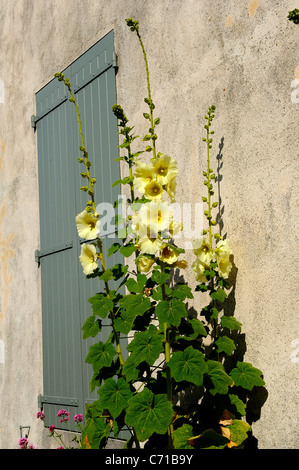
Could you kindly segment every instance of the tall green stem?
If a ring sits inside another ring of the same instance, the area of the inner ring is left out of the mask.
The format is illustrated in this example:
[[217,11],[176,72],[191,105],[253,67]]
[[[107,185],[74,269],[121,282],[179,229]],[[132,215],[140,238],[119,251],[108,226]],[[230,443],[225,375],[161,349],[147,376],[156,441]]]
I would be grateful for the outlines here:
[[[68,89],[70,96],[69,101],[75,105],[81,142],[80,149],[84,158],[79,159],[80,162],[85,164],[86,170],[84,176],[88,181],[89,186],[88,193],[91,198],[91,206],[92,207],[88,206],[89,210],[91,209],[95,215],[96,211],[95,198],[93,186],[96,182],[95,178],[92,178],[90,174],[90,168],[91,164],[88,159],[88,154],[85,145],[81,120],[79,108],[70,84],[69,79],[65,79],[63,74],[58,73],[54,75],[60,80],[58,81],[63,81],[65,85]],[[114,324],[115,316],[113,310],[109,313],[111,313],[112,326],[114,333],[117,349],[118,357],[122,366],[126,365],[124,361],[120,342],[120,333],[115,330]],[[102,241],[99,237],[97,240],[97,245],[99,252],[99,257],[103,274],[106,270],[106,269],[103,251],[103,246]],[[108,297],[110,297],[110,290],[108,282],[104,280],[105,288]]]

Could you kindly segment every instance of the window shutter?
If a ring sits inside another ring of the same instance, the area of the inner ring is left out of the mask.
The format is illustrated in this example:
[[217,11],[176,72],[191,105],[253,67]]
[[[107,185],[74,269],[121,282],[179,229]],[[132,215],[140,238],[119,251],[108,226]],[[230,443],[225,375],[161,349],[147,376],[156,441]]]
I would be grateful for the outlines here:
[[[97,392],[90,393],[89,382],[92,376],[92,367],[84,362],[90,345],[94,342],[107,340],[110,330],[108,326],[103,326],[102,331],[94,340],[83,340],[81,328],[86,318],[93,314],[88,299],[104,288],[97,279],[86,279],[78,259],[82,241],[78,236],[75,223],[75,216],[84,209],[88,196],[79,189],[82,184],[81,169],[77,159],[81,154],[76,112],[73,104],[68,101],[67,90],[63,83],[54,79],[36,94],[36,114],[34,122],[37,133],[39,180],[40,228],[40,249],[36,254],[36,260],[41,264],[43,369],[44,385],[43,395],[38,399],[46,414],[47,423],[61,427],[56,416],[59,409],[64,408],[71,412],[70,426],[74,414],[85,413],[86,404],[98,398]],[[95,187],[96,203],[107,202],[113,203],[118,197],[118,187],[112,188],[112,183],[120,178],[119,163],[114,161],[118,154],[118,133],[116,120],[112,112],[112,107],[116,102],[113,32],[112,31],[62,72],[70,79],[80,110],[85,142],[92,163],[91,172],[97,181]],[[119,254],[115,254],[109,258],[109,266],[123,261]],[[105,252],[116,239],[104,237],[103,243]]]

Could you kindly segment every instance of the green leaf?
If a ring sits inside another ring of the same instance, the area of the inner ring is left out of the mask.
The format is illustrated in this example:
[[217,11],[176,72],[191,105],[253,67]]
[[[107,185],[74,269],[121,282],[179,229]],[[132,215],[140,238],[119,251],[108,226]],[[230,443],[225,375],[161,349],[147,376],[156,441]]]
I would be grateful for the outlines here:
[[135,320],[137,316],[142,316],[145,312],[151,308],[151,302],[149,298],[144,298],[142,294],[129,294],[120,299],[120,305],[122,308],[120,317],[116,317],[114,324],[116,330],[124,334],[128,334],[132,329]]
[[247,422],[240,420],[233,419],[233,424],[226,426],[230,431],[230,439],[239,446],[240,445],[248,438],[248,434],[247,433],[251,431],[251,427],[250,426]]
[[128,294],[121,299],[120,303],[121,307],[135,316],[142,315],[151,307],[151,303],[149,298],[144,298],[142,294]]
[[180,284],[182,285],[179,285],[175,288],[174,289],[172,293],[172,296],[181,300],[185,300],[187,298],[192,299],[193,297],[193,295],[191,289],[188,285],[184,284]]
[[218,290],[214,292],[211,294],[211,298],[214,300],[217,300],[221,302],[225,302],[224,301],[227,296],[226,292],[222,289],[218,289]]
[[222,336],[215,341],[216,346],[219,353],[224,352],[228,355],[230,356],[236,348],[234,341],[226,336]]
[[109,312],[113,309],[114,305],[113,301],[108,297],[104,294],[97,294],[89,299],[88,300],[92,306],[93,314],[98,316],[102,318],[106,318]]
[[252,366],[250,363],[237,361],[237,367],[232,370],[230,374],[236,386],[241,386],[241,387],[250,391],[252,390],[254,386],[263,386],[266,384],[261,377],[262,371]]
[[169,323],[170,325],[179,326],[180,322],[181,322],[181,318],[186,317],[187,313],[185,304],[178,299],[172,299],[170,302],[166,301],[161,301],[157,306],[155,310],[159,320],[160,325],[164,323]]
[[198,386],[201,386],[203,382],[203,376],[207,369],[205,361],[205,356],[199,351],[195,349],[191,346],[190,346],[183,351],[175,351],[172,356],[168,364],[172,372],[173,377],[177,382],[186,381],[190,382]]
[[188,424],[184,423],[184,424],[173,432],[173,438],[174,448],[177,449],[195,449],[188,443],[188,439],[191,439],[194,435],[192,426]]
[[241,328],[242,324],[235,319],[235,318],[231,316],[227,316],[223,315],[221,319],[221,326],[227,328],[228,328],[231,330],[237,330],[241,331]]
[[152,274],[151,279],[159,285],[161,285],[165,283],[170,277],[170,274],[164,271],[160,271],[156,269],[157,270],[154,270]]
[[109,247],[108,252],[108,257],[109,257],[115,253],[117,251],[118,251],[121,246],[119,243],[114,243]]
[[245,416],[246,414],[246,405],[237,395],[233,394],[229,394],[228,396],[231,403],[231,405],[235,407],[237,411],[241,416]]
[[104,343],[100,341],[100,342],[91,346],[84,362],[88,363],[93,364],[94,371],[99,371],[103,367],[110,367],[114,358],[116,354],[116,351],[114,347],[111,343]]
[[[152,290],[151,296],[154,300],[158,301],[163,300],[163,295],[162,286],[159,286],[155,289],[157,290],[153,289]],[[165,286],[165,292],[166,296],[170,296],[172,294],[172,290],[166,283]]]
[[208,360],[207,363],[208,371],[208,375],[212,381],[214,388],[210,390],[210,394],[214,395],[218,393],[221,394],[227,394],[229,386],[231,386],[233,382],[231,378],[225,371],[224,367],[220,362],[216,361]]
[[105,418],[97,419],[87,418],[86,423],[82,431],[82,436],[81,440],[85,449],[101,449],[105,448],[107,440],[111,431],[109,423],[107,423]]
[[125,257],[128,257],[132,255],[136,250],[137,249],[134,243],[130,243],[130,244],[122,246],[120,249],[120,253]]
[[90,337],[95,337],[101,330],[99,320],[93,315],[86,319],[81,329],[83,332],[83,339],[86,339]]
[[196,448],[209,449],[222,449],[227,446],[228,442],[229,444],[229,439],[228,439],[215,431],[216,430],[210,429],[208,429],[202,433],[196,440],[194,439],[195,444],[196,442]]
[[133,394],[128,383],[122,378],[116,381],[112,378],[106,380],[98,392],[100,396],[100,404],[104,409],[108,409],[109,412],[114,419],[118,417],[121,413],[127,406],[129,401]]
[[105,281],[103,282],[108,282],[108,281],[113,279],[113,273],[111,269],[107,269],[104,273],[103,271],[99,277],[99,279]]
[[163,335],[159,331],[154,325],[149,325],[149,328],[143,332],[139,332],[135,333],[134,338],[129,344],[127,348],[131,353],[130,357],[136,366],[143,362],[143,361],[147,362],[150,366],[153,365],[156,360],[163,351],[164,350],[163,339]]
[[139,370],[136,366],[131,357],[130,355],[126,360],[125,366],[123,368],[123,374],[128,382],[132,381],[133,382],[137,380],[139,376],[140,371]]
[[195,318],[191,318],[193,319],[189,319],[189,322],[193,328],[194,334],[190,336],[190,339],[196,339],[199,335],[202,336],[206,337],[207,336],[207,332],[202,321],[199,320]]
[[131,293],[142,293],[144,288],[147,281],[147,279],[146,275],[138,274],[137,279],[137,281],[132,278],[129,278],[126,283],[126,285],[128,289]]
[[146,387],[143,391],[133,396],[129,401],[129,405],[126,411],[125,423],[129,426],[134,427],[138,439],[142,442],[148,439],[153,433],[162,434],[166,433],[167,429],[173,418],[173,410],[172,406],[168,400],[166,395],[162,394],[155,394]]

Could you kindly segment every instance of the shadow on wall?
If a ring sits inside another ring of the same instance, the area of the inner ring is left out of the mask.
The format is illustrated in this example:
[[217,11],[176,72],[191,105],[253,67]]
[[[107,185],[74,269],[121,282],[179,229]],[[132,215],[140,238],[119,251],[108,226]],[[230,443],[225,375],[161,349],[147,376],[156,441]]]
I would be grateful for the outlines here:
[[[182,408],[186,414],[191,413],[196,414],[199,427],[199,431],[219,428],[219,418],[230,404],[228,400],[227,394],[222,395],[218,393],[214,395],[205,391],[204,387],[190,386],[188,390],[177,394],[176,399],[176,404],[181,412]],[[268,393],[265,387],[254,387],[250,390],[234,386],[232,393],[238,397],[246,406],[246,421],[251,427],[254,422],[259,420],[261,416],[261,409],[267,399]],[[221,362],[228,375],[237,365],[238,361],[244,362],[246,350],[246,335],[239,330],[224,329],[218,321],[217,330],[217,337],[225,336],[234,341],[235,349],[231,355],[224,354],[221,358]],[[223,316],[230,317],[234,317],[235,313],[236,305],[235,293],[236,289],[238,270],[232,259],[233,266],[228,279],[229,285],[229,292],[224,302],[216,306],[219,311]],[[224,137],[222,137],[219,146],[219,151],[217,157],[217,175],[214,182],[218,184],[218,212],[216,220],[219,228],[219,233],[224,239],[227,235],[222,233],[224,225],[223,219],[224,211],[224,207],[221,196],[221,184],[223,176],[221,171],[223,167],[223,159]],[[219,360],[220,358],[215,349],[215,344],[211,341],[207,341],[209,335],[203,340],[198,340],[198,349],[204,353],[206,358],[212,360]],[[248,433],[248,438],[244,444],[244,448],[253,449],[258,447],[258,440],[254,437],[253,433]],[[182,271],[178,270],[174,273],[172,281],[173,286],[180,284],[186,284]],[[199,313],[192,307],[187,306],[188,313],[195,318],[201,319],[206,316],[206,312],[203,308]],[[235,418],[240,419],[237,412]],[[208,325],[205,329],[209,330]]]

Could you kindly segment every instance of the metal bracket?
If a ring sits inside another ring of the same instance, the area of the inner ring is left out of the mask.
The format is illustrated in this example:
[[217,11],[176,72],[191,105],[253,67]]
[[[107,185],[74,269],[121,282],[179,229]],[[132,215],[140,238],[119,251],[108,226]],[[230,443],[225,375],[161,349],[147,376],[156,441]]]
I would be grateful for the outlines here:
[[79,402],[78,398],[59,397],[55,396],[41,395],[41,393],[38,397],[38,407],[39,409],[43,409],[43,405],[46,404],[50,404],[62,406],[70,406],[77,407],[79,406]]
[[118,63],[118,57],[116,53],[114,52],[113,51],[112,66],[115,70],[117,72],[119,66]]
[[23,438],[23,429],[28,429],[28,431],[25,435],[24,437],[28,438],[29,436],[30,430],[30,426],[19,426],[20,432],[20,438]]
[[32,115],[31,118],[31,126],[35,131],[36,127],[37,117],[34,115]]
[[52,248],[41,250],[42,251],[36,250],[35,253],[35,261],[40,264],[40,260],[41,258],[46,256],[52,254],[69,249],[73,247],[73,241],[70,242],[61,244]]

